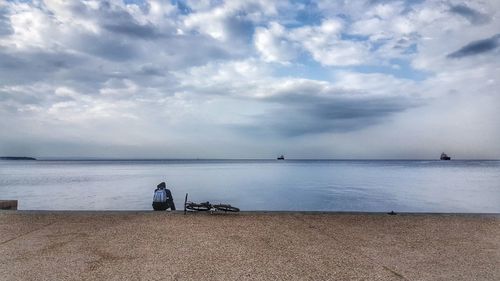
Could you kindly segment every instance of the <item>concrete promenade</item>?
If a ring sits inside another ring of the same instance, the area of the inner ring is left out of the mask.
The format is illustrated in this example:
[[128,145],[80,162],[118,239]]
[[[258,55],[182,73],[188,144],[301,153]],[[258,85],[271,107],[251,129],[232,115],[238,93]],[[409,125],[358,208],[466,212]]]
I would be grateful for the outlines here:
[[0,211],[0,280],[7,280],[386,280],[500,280],[500,215],[478,215],[408,214],[391,216],[383,214],[285,213],[196,214],[153,212],[66,212]]

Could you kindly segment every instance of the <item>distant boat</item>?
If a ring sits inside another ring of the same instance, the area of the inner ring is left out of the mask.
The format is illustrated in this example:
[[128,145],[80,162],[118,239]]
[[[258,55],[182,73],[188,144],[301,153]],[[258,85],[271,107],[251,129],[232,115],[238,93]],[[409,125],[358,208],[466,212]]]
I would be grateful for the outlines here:
[[450,158],[446,153],[443,152],[440,157],[440,160],[451,160],[451,156]]
[[277,160],[285,160],[285,159],[284,155],[281,155],[277,157]]

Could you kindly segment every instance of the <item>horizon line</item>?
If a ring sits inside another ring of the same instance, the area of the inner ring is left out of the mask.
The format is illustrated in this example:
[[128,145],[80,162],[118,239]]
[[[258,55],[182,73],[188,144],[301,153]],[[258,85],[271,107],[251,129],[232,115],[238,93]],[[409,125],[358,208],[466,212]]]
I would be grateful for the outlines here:
[[[50,156],[48,157],[29,157],[37,159],[34,161],[272,161],[270,160],[279,161],[288,161],[286,160],[295,161],[446,161],[438,158],[286,158],[283,160],[279,160],[275,158],[128,158],[112,157],[108,158],[104,157],[56,157]],[[500,159],[486,159],[464,158],[459,158],[453,159],[447,161],[500,161]],[[25,156],[0,156],[0,158],[7,157],[27,157]]]

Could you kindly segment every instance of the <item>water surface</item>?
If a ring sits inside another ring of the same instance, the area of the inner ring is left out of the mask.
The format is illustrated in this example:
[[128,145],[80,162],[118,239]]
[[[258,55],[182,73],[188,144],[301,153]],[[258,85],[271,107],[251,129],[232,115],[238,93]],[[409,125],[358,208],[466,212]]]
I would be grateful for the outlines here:
[[182,206],[185,193],[194,201],[227,202],[246,210],[355,211],[386,211],[390,210],[413,212],[500,212],[500,161],[363,161],[287,160],[283,161],[269,160],[172,160],[141,161],[0,161],[0,199],[19,199],[19,209],[28,210],[150,210],[154,187],[161,181],[166,181],[173,194],[178,210]]

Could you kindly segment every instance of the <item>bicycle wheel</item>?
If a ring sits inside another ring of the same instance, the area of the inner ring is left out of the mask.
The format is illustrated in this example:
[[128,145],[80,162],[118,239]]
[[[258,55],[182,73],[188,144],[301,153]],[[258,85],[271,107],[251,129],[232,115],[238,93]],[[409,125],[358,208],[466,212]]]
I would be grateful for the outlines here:
[[185,209],[196,211],[208,211],[210,210],[210,206],[205,204],[199,204],[191,202],[187,202],[185,207],[187,208]]
[[240,210],[239,208],[232,206],[228,204],[217,204],[212,206],[217,210],[227,212],[239,212]]

